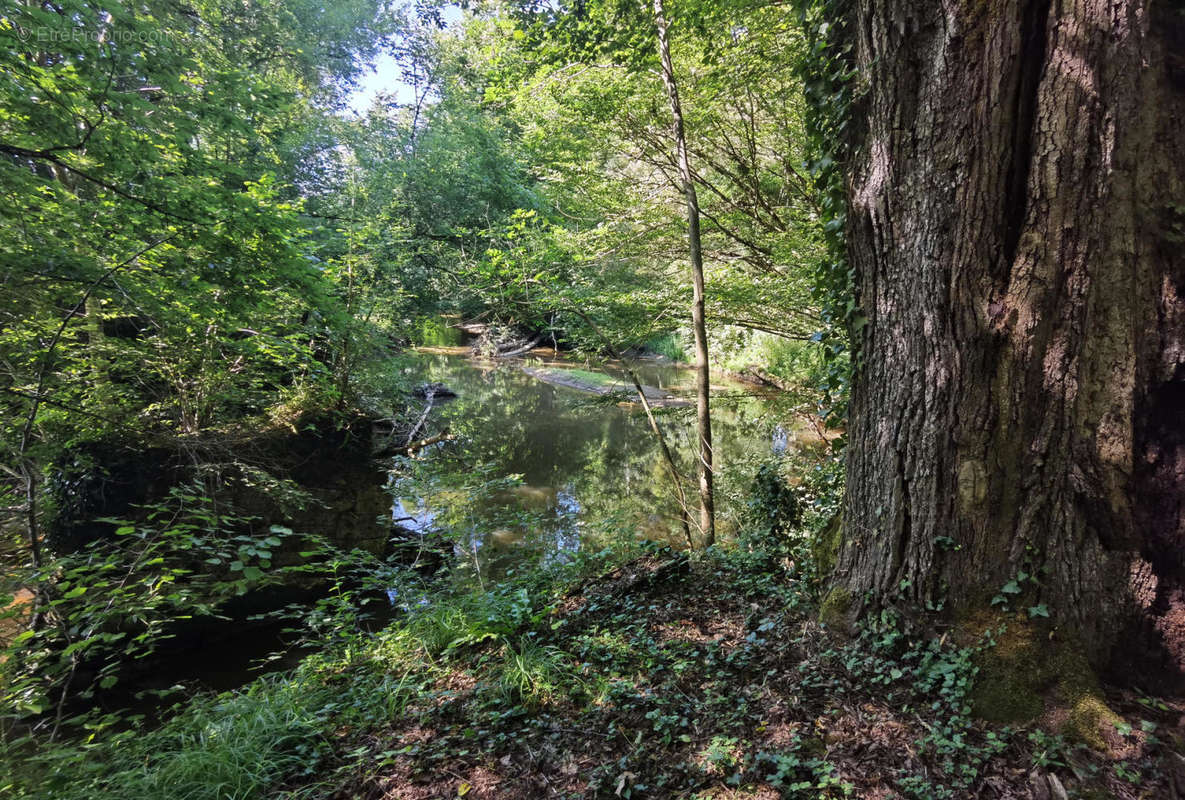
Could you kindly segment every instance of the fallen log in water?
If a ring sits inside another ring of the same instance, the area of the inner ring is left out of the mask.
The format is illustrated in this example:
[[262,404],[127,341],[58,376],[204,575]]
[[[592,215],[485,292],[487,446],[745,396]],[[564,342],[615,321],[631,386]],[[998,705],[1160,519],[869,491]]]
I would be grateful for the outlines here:
[[[522,372],[546,383],[562,386],[601,396],[621,395],[624,402],[635,402],[635,390],[623,381],[608,375],[598,375],[603,381],[584,377],[575,370],[558,368],[525,367]],[[651,405],[657,407],[684,406],[690,405],[690,401],[673,395],[653,386],[639,386],[640,390]]]
[[499,350],[495,352],[495,357],[502,358],[508,358],[518,356],[530,351],[539,345],[546,336],[546,332],[540,332],[531,338],[525,343],[507,350]]

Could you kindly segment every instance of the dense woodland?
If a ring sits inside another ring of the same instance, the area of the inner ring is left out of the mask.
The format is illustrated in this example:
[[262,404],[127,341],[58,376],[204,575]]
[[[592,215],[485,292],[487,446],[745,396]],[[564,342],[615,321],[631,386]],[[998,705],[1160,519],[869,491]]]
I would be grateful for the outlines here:
[[[415,2],[13,0],[0,15],[0,793],[17,798],[839,797],[1185,798],[1185,58],[1185,7],[1173,0],[1030,0],[954,5],[922,0],[731,0]],[[558,465],[546,481],[529,477],[536,462]]]

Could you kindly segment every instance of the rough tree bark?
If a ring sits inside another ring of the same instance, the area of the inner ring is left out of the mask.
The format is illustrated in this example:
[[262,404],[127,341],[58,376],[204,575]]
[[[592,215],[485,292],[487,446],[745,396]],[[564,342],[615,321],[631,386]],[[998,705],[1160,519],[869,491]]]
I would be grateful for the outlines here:
[[705,287],[700,230],[700,212],[695,181],[691,171],[682,112],[669,44],[668,29],[663,0],[654,0],[653,8],[662,76],[672,114],[676,153],[687,212],[689,253],[693,287],[692,322],[696,364],[696,406],[698,445],[698,465],[701,541],[705,548],[715,543],[713,479],[713,454],[710,409],[710,369],[705,318]]
[[1134,631],[1143,635],[1142,667],[1158,666],[1180,681],[1185,660],[1185,228],[1185,4],[1165,0],[1003,0],[989,3],[854,0],[848,22],[860,81],[853,117],[857,127],[849,171],[849,252],[867,325],[859,339],[860,363],[853,381],[845,527],[835,580],[852,602],[851,613],[897,597],[916,603],[942,600],[957,613],[980,608],[1021,570],[1038,576],[1033,602],[1047,604],[1060,635],[1075,635],[1096,665],[1103,667]]

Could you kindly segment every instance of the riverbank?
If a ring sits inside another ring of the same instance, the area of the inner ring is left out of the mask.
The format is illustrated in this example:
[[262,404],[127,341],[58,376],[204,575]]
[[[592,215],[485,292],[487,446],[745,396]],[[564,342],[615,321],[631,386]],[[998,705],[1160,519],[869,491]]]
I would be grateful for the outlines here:
[[900,623],[884,624],[856,639],[838,638],[817,622],[817,587],[800,540],[750,541],[747,547],[690,556],[655,546],[580,560],[548,574],[536,573],[482,593],[431,597],[430,602],[382,632],[366,633],[341,620],[332,645],[287,676],[262,680],[241,691],[197,701],[158,732],[99,740],[81,749],[67,770],[29,761],[22,770],[42,768],[39,798],[70,800],[256,797],[469,798],[699,797],[703,798],[1076,797],[1171,797],[1170,749],[1181,706],[1150,706],[1127,694],[1108,698],[1131,728],[1105,753],[1033,727],[1005,728],[971,720],[966,711],[975,672],[971,647],[900,635]]
[[[722,517],[730,527],[720,547],[691,555],[665,547],[667,523],[650,440],[638,414],[524,373],[523,364],[487,363],[445,354],[423,354],[391,367],[407,390],[405,418],[420,420],[427,398],[413,387],[441,383],[457,395],[433,405],[416,437],[452,429],[458,438],[391,468],[398,483],[348,529],[407,514],[417,522],[389,558],[359,550],[328,553],[315,574],[298,561],[279,567],[284,553],[305,557],[306,532],[283,529],[248,538],[234,519],[225,534],[234,546],[179,550],[168,574],[183,587],[186,566],[206,557],[236,594],[277,568],[327,589],[287,609],[288,644],[306,657],[298,665],[221,694],[189,689],[172,712],[146,705],[148,716],[91,717],[91,729],[50,742],[9,736],[0,758],[1,788],[19,800],[306,798],[797,797],[948,798],[1167,797],[1185,737],[1185,704],[1119,692],[1106,696],[1120,723],[1088,746],[1053,713],[1011,728],[971,717],[978,659],[991,642],[912,629],[904,619],[882,615],[854,639],[837,635],[819,622],[827,524],[839,507],[841,474],[835,459],[791,430],[779,456],[769,441],[777,419],[753,398],[721,411]],[[328,486],[351,482],[341,459],[373,466],[371,425],[314,432],[294,416],[282,430],[311,439],[296,453],[287,432],[273,443]],[[164,526],[137,528],[137,542],[173,536],[178,522],[200,528],[207,512],[186,496],[187,514]],[[677,392],[681,369],[644,364],[659,391]],[[336,453],[328,471],[312,456],[324,445]],[[546,362],[526,368],[579,371],[571,362]],[[118,684],[144,688],[143,678],[120,673]],[[165,606],[157,614],[191,613],[185,605]],[[677,433],[679,409],[670,410],[667,424]],[[590,380],[604,385],[621,380],[606,373]]]
[[[0,718],[22,726],[61,716],[63,733],[81,713],[155,713],[196,690],[237,688],[266,670],[282,669],[318,643],[293,651],[290,627],[302,630],[339,585],[368,587],[356,599],[370,611],[388,606],[388,593],[404,575],[452,570],[458,583],[481,586],[506,575],[621,540],[679,541],[678,510],[666,484],[653,436],[638,409],[600,401],[523,371],[537,368],[615,386],[622,378],[558,358],[490,361],[448,352],[390,356],[360,377],[357,407],[330,408],[327,397],[299,395],[263,415],[242,418],[201,435],[154,439],[151,447],[111,437],[79,445],[80,460],[59,473],[60,503],[53,527],[55,562],[50,574],[15,566],[7,578],[13,592],[62,580],[71,591],[47,598],[51,615],[88,632],[81,640],[62,625],[43,626],[25,637],[29,605],[0,606],[0,640],[13,658],[5,691],[23,704]],[[753,462],[769,452],[774,415],[761,398],[743,397],[716,407],[721,529],[729,536],[737,530]],[[687,369],[646,360],[636,366],[657,395],[677,401]],[[689,419],[675,408],[662,419],[677,457],[691,463]],[[405,442],[436,442],[411,454]],[[423,386],[444,386],[429,398]]]

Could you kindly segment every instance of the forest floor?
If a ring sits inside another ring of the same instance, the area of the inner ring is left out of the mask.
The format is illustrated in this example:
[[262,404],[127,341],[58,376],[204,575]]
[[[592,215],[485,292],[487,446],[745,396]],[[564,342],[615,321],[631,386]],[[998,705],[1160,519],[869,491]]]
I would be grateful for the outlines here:
[[399,718],[369,730],[339,730],[339,797],[398,800],[417,798],[693,797],[702,798],[852,797],[867,798],[1177,798],[1172,767],[1184,763],[1174,752],[1185,739],[1185,705],[1120,692],[1108,693],[1108,701],[1125,721],[1104,753],[1036,726],[1003,727],[975,721],[968,714],[967,695],[975,674],[973,651],[941,640],[916,640],[887,625],[856,639],[839,638],[820,625],[805,592],[765,564],[737,556],[693,559],[666,551],[655,551],[572,588],[509,636],[477,636],[444,649]]

